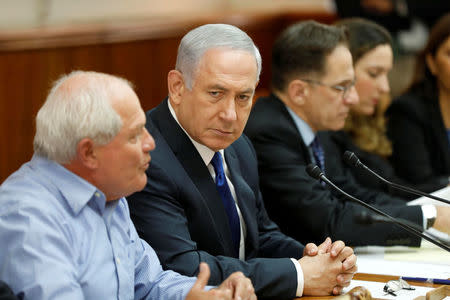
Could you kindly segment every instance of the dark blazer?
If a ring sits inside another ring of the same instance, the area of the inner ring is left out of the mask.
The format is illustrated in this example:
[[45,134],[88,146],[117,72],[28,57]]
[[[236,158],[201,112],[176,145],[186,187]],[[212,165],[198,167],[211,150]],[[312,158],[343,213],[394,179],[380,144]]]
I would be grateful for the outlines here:
[[245,262],[233,257],[231,234],[223,204],[214,182],[200,155],[188,137],[171,115],[166,100],[156,108],[147,113],[147,128],[156,141],[156,149],[151,153],[152,161],[147,171],[148,182],[144,190],[128,197],[131,215],[140,236],[144,239],[155,249],[164,268],[173,270],[190,276],[197,275],[199,262],[207,262],[211,270],[210,284],[218,284],[235,271],[241,271],[252,280],[258,297],[294,298],[297,286],[297,274],[293,263],[290,258],[300,259],[304,249],[303,245],[280,232],[276,224],[268,218],[259,189],[256,155],[248,138],[242,136],[225,150],[225,159],[231,174],[231,180],[235,188],[238,204],[244,218],[246,229],[245,249],[246,255]]
[[[342,130],[330,132],[330,137],[331,141],[330,146],[336,148],[336,156],[343,158],[340,160],[336,160],[337,164],[337,167],[349,170],[352,175],[361,186],[408,200],[411,200],[419,197],[419,196],[396,189],[389,186],[369,173],[369,172],[360,168],[349,166],[343,159],[344,151],[351,151],[369,168],[386,179],[392,182],[417,189],[427,192],[432,192],[436,190],[434,187],[427,184],[421,184],[412,186],[412,184],[397,176],[393,167],[388,160],[380,156],[361,149],[354,143],[351,136],[346,132]],[[332,149],[328,149],[328,151],[332,151]]]
[[[334,239],[341,239],[349,245],[391,245],[395,244],[410,245],[419,245],[419,238],[414,237],[394,225],[387,224],[361,225],[355,223],[354,217],[366,209],[354,203],[347,201],[339,194],[335,194],[327,187],[322,185],[307,174],[305,168],[311,161],[309,151],[285,105],[273,95],[267,98],[260,98],[254,106],[245,130],[246,134],[252,141],[258,156],[260,183],[266,206],[271,218],[278,224],[283,232],[301,241],[312,241],[319,242],[329,235]],[[347,192],[363,200],[396,217],[402,217],[421,225],[423,221],[420,207],[407,207],[402,200],[397,199],[360,187],[346,169],[341,169],[336,161],[341,159],[334,153],[330,153],[327,145],[330,141],[327,133],[319,133],[319,139],[325,151],[325,169],[326,175]]]
[[393,144],[393,153],[391,161],[398,175],[404,178],[414,184],[428,184],[433,191],[446,186],[449,182],[448,178],[450,175],[450,147],[439,106],[438,99],[433,97],[422,98],[410,93],[408,93],[395,100],[387,110],[388,125],[388,129],[387,133]]
[[0,282],[0,300],[18,300],[19,298],[15,296],[11,289],[10,288],[5,282],[1,281]]

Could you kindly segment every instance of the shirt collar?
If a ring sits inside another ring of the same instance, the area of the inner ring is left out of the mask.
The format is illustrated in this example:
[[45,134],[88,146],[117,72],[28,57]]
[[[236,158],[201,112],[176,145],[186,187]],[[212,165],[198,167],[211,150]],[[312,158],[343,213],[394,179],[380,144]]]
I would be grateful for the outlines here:
[[314,132],[308,124],[301,118],[291,109],[287,106],[285,104],[285,106],[293,119],[300,134],[305,144],[305,145],[310,146],[310,145],[313,141],[315,137],[315,133]]
[[[179,122],[175,113],[172,106],[171,105],[169,99],[167,102],[168,104],[169,110],[171,114],[181,128],[189,138],[197,150],[206,166],[209,165],[215,153],[215,152],[206,146],[199,143],[193,139],[191,137],[182,126]],[[224,152],[223,148],[222,150],[219,150],[223,158]]]
[[32,159],[31,163],[45,175],[60,192],[67,202],[75,214],[78,214],[89,202],[92,198],[96,202],[101,212],[103,213],[106,203],[106,196],[92,184],[67,169],[60,164],[35,154]]

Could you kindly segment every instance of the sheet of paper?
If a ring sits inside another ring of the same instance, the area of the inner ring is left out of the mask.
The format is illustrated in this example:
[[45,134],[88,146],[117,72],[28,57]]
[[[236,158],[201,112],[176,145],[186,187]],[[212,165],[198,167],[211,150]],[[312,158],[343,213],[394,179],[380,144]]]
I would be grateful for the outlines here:
[[433,289],[428,287],[414,286],[415,290],[401,290],[396,293],[397,297],[392,295],[384,293],[383,289],[386,283],[368,281],[352,280],[350,286],[344,289],[344,293],[348,292],[348,291],[357,286],[362,286],[369,290],[373,298],[385,299],[406,300],[410,300],[420,296],[424,296],[429,291]]
[[[436,200],[425,197],[421,197],[416,199],[409,202],[408,201],[408,205],[421,205],[425,204],[442,205],[450,205]],[[431,194],[444,199],[449,200],[450,200],[450,186],[446,186],[448,187],[443,188],[432,193]]]
[[[421,248],[414,248],[398,246],[392,247],[382,247],[374,246],[358,247],[354,249],[358,259],[357,263],[358,267],[358,272],[366,273],[401,276],[435,278],[447,279],[450,278],[450,263],[448,260],[449,254],[443,250],[437,249],[434,255],[439,258],[430,257],[430,250],[432,253],[435,246],[431,244],[424,243]],[[425,253],[423,258],[421,253]]]
[[401,261],[420,262],[429,263],[446,264],[450,266],[450,253],[445,251],[431,243],[427,241],[422,241],[420,248],[414,248],[400,249],[396,247],[386,248],[384,258],[391,261]]

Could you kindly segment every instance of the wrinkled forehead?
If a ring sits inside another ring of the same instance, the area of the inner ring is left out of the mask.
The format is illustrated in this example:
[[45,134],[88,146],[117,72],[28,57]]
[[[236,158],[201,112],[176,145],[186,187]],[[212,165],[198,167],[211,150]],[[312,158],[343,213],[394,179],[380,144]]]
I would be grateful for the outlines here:
[[195,77],[200,69],[207,67],[211,63],[217,61],[218,57],[224,54],[231,53],[241,54],[245,55],[254,60],[255,72],[257,78],[258,74],[258,64],[256,56],[255,58],[255,53],[249,50],[243,49],[237,49],[224,46],[226,47],[214,47],[210,48],[203,52],[203,53],[199,58],[195,67],[193,74],[195,79]]

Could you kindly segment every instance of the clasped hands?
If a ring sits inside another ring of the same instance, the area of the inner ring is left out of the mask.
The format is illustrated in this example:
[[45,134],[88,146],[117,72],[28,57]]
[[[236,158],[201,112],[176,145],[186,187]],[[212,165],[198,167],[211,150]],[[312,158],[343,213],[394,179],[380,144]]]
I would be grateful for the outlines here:
[[344,287],[349,286],[350,282],[357,270],[356,261],[357,260],[352,248],[345,246],[344,242],[340,241],[336,241],[332,243],[330,238],[326,238],[324,242],[318,246],[312,243],[307,244],[304,249],[303,257],[299,261],[303,271],[304,279],[304,284],[303,295],[319,296],[332,294],[337,295],[341,293]]
[[[329,237],[323,243],[318,246],[312,243],[307,244],[304,249],[303,257],[299,261],[302,268],[304,279],[304,285],[303,294],[316,296],[333,294],[337,295],[341,293],[344,287],[349,286],[350,282],[357,270],[356,261],[356,257],[351,248],[347,246],[341,241],[337,241],[332,243]],[[236,272],[230,275],[219,287],[206,291],[204,289],[207,284],[210,274],[209,266],[205,263],[201,263],[197,280],[185,299],[188,300],[201,300],[212,299],[223,300],[227,299],[232,300],[253,300],[257,299],[251,281],[240,272]]]

